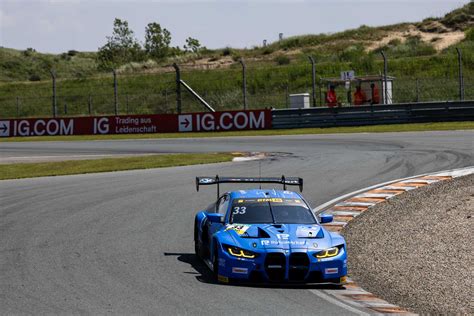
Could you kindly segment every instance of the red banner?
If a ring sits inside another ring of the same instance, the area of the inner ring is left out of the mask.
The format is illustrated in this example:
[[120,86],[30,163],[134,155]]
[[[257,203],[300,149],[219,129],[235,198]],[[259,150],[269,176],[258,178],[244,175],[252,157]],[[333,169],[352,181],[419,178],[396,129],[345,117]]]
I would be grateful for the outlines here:
[[193,113],[177,115],[173,114],[151,115],[129,115],[94,117],[71,117],[28,119],[0,119],[0,137],[33,136],[76,135],[125,134],[152,133],[191,132],[226,131],[266,129],[271,128],[271,110],[253,110],[251,111],[233,111],[209,113]]

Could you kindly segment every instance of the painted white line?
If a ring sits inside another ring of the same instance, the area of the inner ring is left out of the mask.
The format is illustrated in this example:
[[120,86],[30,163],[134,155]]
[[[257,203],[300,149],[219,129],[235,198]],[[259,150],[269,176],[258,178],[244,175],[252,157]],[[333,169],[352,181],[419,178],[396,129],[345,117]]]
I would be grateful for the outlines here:
[[453,170],[436,173],[432,174],[434,176],[447,176],[458,177],[471,174],[474,173],[474,167],[467,167],[469,168],[459,169]]
[[369,207],[374,205],[377,203],[367,202],[342,202],[335,205],[338,206],[365,206]]
[[252,161],[262,159],[262,157],[254,156],[250,156],[248,157],[234,157],[232,161],[235,162],[239,162]]
[[[339,197],[333,199],[313,209],[316,214],[326,209],[331,206],[335,205],[338,201],[342,201],[361,193],[376,189],[380,189],[391,184],[399,182],[405,180],[417,178],[430,175],[431,176],[451,176],[456,177],[469,174],[474,173],[474,165],[469,167],[449,170],[422,174],[409,177],[392,180],[382,183],[377,184],[364,188],[351,192]],[[400,190],[398,187],[396,189]]]
[[389,198],[393,196],[394,196],[394,194],[386,193],[363,193],[365,194],[360,194],[354,197],[359,198]]
[[265,158],[265,154],[264,153],[256,152],[250,152],[248,156],[238,157],[234,157],[232,161],[235,162],[242,162],[249,161],[260,160]]
[[390,190],[401,190],[408,191],[418,188],[415,186],[386,186],[379,189]]
[[324,225],[331,226],[339,226],[343,227],[343,226],[347,225],[347,222],[338,222],[334,221],[332,222]]
[[361,212],[345,211],[335,211],[331,210],[325,213],[330,213],[334,215],[343,216],[356,216],[360,215]]
[[440,181],[442,180],[434,180],[418,179],[411,179],[409,180],[404,180],[399,182],[402,183],[423,183],[430,184],[435,183]]
[[[362,197],[370,197],[366,192],[375,189],[387,189],[410,191],[419,187],[413,186],[400,187],[389,185],[395,183],[405,181],[402,183],[419,182],[416,178],[427,176],[441,176],[458,177],[474,173],[474,167],[468,167],[466,168],[419,175],[407,178],[404,178],[383,183],[358,190],[344,195],[329,201],[313,209],[314,213],[318,214],[324,212],[340,215],[350,213],[355,213],[359,214],[359,212],[341,211],[331,210],[330,208],[334,206],[345,206],[349,203],[341,202],[355,196]],[[331,293],[330,290],[321,291],[313,290],[309,291],[323,299],[333,304],[360,315],[370,315],[354,307],[367,309],[374,308],[391,308],[396,309],[401,308],[376,297],[379,301],[375,301],[364,300],[360,301],[348,299],[342,295],[365,294],[372,294],[359,287],[347,290],[335,292],[331,295],[325,293]],[[429,184],[441,181],[443,180],[427,180],[425,183]],[[336,222],[334,226],[345,226],[347,223]],[[397,194],[390,194],[387,199]],[[402,309],[402,313],[405,314],[408,312]],[[370,203],[370,207],[377,203]],[[409,313],[406,315],[415,315]],[[414,181],[408,181],[412,179]]]
[[323,299],[329,302],[346,310],[361,316],[364,315],[369,315],[371,314],[362,311],[347,304],[346,304],[339,300],[334,298],[331,296],[325,293],[321,290],[308,290],[311,292],[322,299]]

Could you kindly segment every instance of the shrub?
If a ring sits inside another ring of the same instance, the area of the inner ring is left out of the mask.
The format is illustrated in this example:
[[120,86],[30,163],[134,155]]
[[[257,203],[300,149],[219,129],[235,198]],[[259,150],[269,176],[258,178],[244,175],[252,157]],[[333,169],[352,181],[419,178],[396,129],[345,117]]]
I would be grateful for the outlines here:
[[241,56],[237,54],[232,56],[232,60],[235,62],[239,61],[241,58]]
[[79,52],[75,50],[69,50],[67,53],[67,55],[72,57],[73,56],[77,55]]
[[473,27],[469,28],[469,29],[465,31],[465,40],[470,41],[474,41],[474,27]]
[[66,53],[63,53],[60,55],[61,59],[68,61],[71,60],[71,56],[70,55]]
[[222,54],[224,56],[228,56],[232,54],[232,49],[229,47],[227,47],[223,49]]
[[262,52],[262,55],[268,55],[274,52],[274,49],[269,47],[265,47]]
[[280,55],[278,56],[273,60],[279,65],[285,65],[290,64],[290,61],[289,57],[288,57],[284,55]]
[[23,50],[23,55],[26,57],[32,56],[34,52],[35,54],[36,50],[32,48],[27,48],[24,52]]
[[41,81],[41,77],[40,76],[36,74],[33,74],[29,76],[28,80],[31,81]]
[[388,42],[388,46],[397,46],[401,44],[401,40],[398,38],[394,38],[396,39],[393,39]]

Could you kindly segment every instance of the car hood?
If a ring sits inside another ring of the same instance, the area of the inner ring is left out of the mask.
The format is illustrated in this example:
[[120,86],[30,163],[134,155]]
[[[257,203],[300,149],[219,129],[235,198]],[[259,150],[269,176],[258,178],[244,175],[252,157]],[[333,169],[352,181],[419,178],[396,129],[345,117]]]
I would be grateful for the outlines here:
[[312,250],[325,249],[333,246],[333,238],[331,234],[321,226],[317,224],[303,225],[305,224],[229,224],[224,230],[227,235],[225,239],[231,239],[234,245],[245,249],[254,250],[268,250],[272,249],[291,250],[299,249],[302,250]]

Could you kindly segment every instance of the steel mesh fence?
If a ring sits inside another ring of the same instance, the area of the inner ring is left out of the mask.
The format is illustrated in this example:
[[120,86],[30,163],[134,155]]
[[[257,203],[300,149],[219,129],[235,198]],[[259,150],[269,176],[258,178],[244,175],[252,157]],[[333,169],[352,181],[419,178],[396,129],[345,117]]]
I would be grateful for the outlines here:
[[[145,114],[176,113],[176,79],[174,71],[167,71],[158,73],[142,72],[130,74],[117,74],[117,92],[112,74],[88,78],[75,79],[63,78],[58,74],[56,81],[56,114],[62,116],[104,115],[121,114]],[[246,96],[248,109],[278,108],[289,108],[289,94],[309,93],[310,105],[326,106],[325,95],[328,89],[328,81],[321,80],[324,74],[317,73],[314,104],[312,98],[313,89],[311,65],[276,66],[272,67],[255,65],[246,68]],[[216,110],[243,110],[244,98],[242,68],[234,64],[228,68],[196,70],[182,69],[181,77],[187,84]],[[0,118],[26,117],[48,117],[53,115],[53,105],[52,80],[43,82],[6,84],[0,85]],[[460,100],[460,79],[454,75],[442,77],[421,78],[399,77],[394,79],[389,99],[395,103],[442,101],[451,101]],[[181,89],[182,112],[206,111],[205,107],[188,91]],[[349,86],[339,85],[335,89],[340,106],[352,106],[355,84]],[[474,100],[474,77],[470,74],[463,77],[464,100]]]

